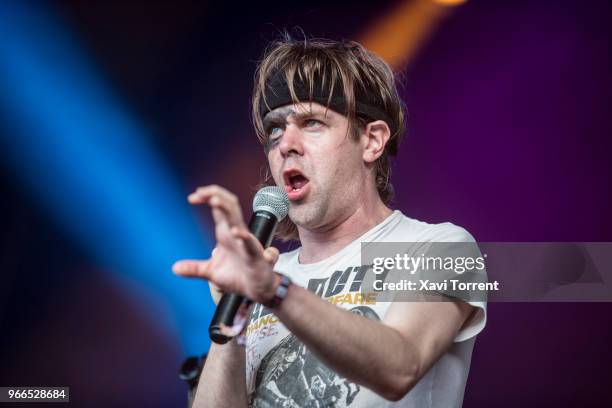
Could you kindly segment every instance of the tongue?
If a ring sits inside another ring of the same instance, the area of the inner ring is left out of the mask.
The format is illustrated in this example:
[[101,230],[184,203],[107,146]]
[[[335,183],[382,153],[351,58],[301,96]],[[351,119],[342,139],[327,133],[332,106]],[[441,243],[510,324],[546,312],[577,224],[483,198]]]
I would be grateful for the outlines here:
[[296,175],[298,176],[292,177],[291,182],[293,188],[296,189],[301,189],[308,181],[306,178],[300,175]]

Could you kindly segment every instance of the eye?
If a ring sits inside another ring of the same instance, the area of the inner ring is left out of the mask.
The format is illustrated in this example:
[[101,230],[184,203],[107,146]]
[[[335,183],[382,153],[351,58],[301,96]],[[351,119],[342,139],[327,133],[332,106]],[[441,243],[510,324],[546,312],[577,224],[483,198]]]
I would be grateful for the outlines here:
[[271,124],[270,125],[265,127],[265,133],[268,137],[268,140],[271,142],[281,137],[282,135],[283,129],[284,128],[279,125]]
[[265,148],[266,152],[268,152],[272,149],[276,147],[276,146],[280,140],[283,132],[283,128],[276,126],[272,126],[268,129],[266,129],[266,132],[268,136],[267,142]]
[[303,123],[304,127],[312,130],[316,130],[325,125],[324,124],[324,123],[316,119],[305,119]]
[[268,131],[268,135],[270,138],[274,138],[279,136],[281,134],[282,130],[282,128],[277,126],[272,126]]

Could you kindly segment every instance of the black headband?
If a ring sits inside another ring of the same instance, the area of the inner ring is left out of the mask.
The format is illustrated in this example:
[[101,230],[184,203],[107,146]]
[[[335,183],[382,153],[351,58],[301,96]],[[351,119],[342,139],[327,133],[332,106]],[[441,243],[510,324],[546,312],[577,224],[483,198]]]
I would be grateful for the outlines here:
[[[340,82],[337,79],[329,100],[329,86],[325,87],[322,80],[316,75],[311,99],[310,88],[296,76],[294,78],[294,90],[298,100],[305,101],[316,102],[337,112],[344,115],[348,115],[348,108]],[[259,107],[259,116],[263,119],[267,113],[281,106],[294,103],[292,98],[283,72],[278,70],[271,75],[267,82],[265,93],[265,102],[263,96],[260,100]],[[398,130],[398,126],[397,122],[393,120],[379,107],[383,106],[383,102],[372,93],[363,92],[360,88],[355,90],[355,107],[357,116],[362,116],[372,120],[382,120],[386,122],[390,129],[392,135]]]

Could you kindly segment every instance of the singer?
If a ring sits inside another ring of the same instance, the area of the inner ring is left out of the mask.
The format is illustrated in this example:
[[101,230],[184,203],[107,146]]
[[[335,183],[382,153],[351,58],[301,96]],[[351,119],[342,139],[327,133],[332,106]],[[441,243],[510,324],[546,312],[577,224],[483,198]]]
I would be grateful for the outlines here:
[[290,202],[289,214],[277,227],[278,238],[299,241],[299,248],[280,255],[274,247],[265,248],[248,230],[235,195],[219,186],[200,187],[187,198],[193,205],[207,205],[212,209],[217,244],[210,260],[181,260],[172,267],[177,275],[207,279],[217,300],[219,291],[239,294],[257,303],[251,307],[244,348],[235,341],[212,345],[197,390],[194,407],[461,407],[476,335],[485,327],[487,305],[483,302],[446,301],[442,302],[377,302],[376,297],[362,295],[359,291],[365,269],[360,260],[360,243],[372,241],[405,242],[475,242],[467,231],[450,223],[430,224],[413,219],[387,206],[393,194],[389,157],[396,155],[404,130],[405,115],[392,72],[387,64],[357,43],[322,40],[295,40],[287,38],[271,44],[257,68],[252,101],[253,123],[268,158],[269,172],[264,184],[284,187]]

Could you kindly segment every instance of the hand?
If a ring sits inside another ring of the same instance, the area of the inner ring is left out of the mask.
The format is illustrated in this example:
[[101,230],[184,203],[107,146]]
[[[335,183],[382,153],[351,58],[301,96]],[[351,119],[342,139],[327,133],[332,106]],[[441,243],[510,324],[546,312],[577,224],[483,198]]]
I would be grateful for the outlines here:
[[209,288],[211,295],[213,301],[215,305],[218,305],[223,294],[223,293],[218,286],[217,286],[211,282],[209,282]]
[[278,250],[272,247],[265,249],[253,235],[248,230],[243,218],[237,197],[224,188],[214,185],[199,188],[193,193],[189,195],[188,200],[193,205],[207,204],[211,207],[215,226],[215,234],[217,245],[209,260],[183,260],[176,262],[173,266],[173,270],[176,274],[186,277],[197,277],[206,279],[217,288],[211,288],[211,294],[214,290],[225,292],[237,293],[259,303],[265,303],[273,298],[277,279],[272,269],[278,258]]
[[[223,292],[218,286],[211,282],[209,282],[209,288],[213,302],[214,302],[217,306],[223,294]],[[213,248],[211,255],[211,257],[215,257],[216,248]]]

